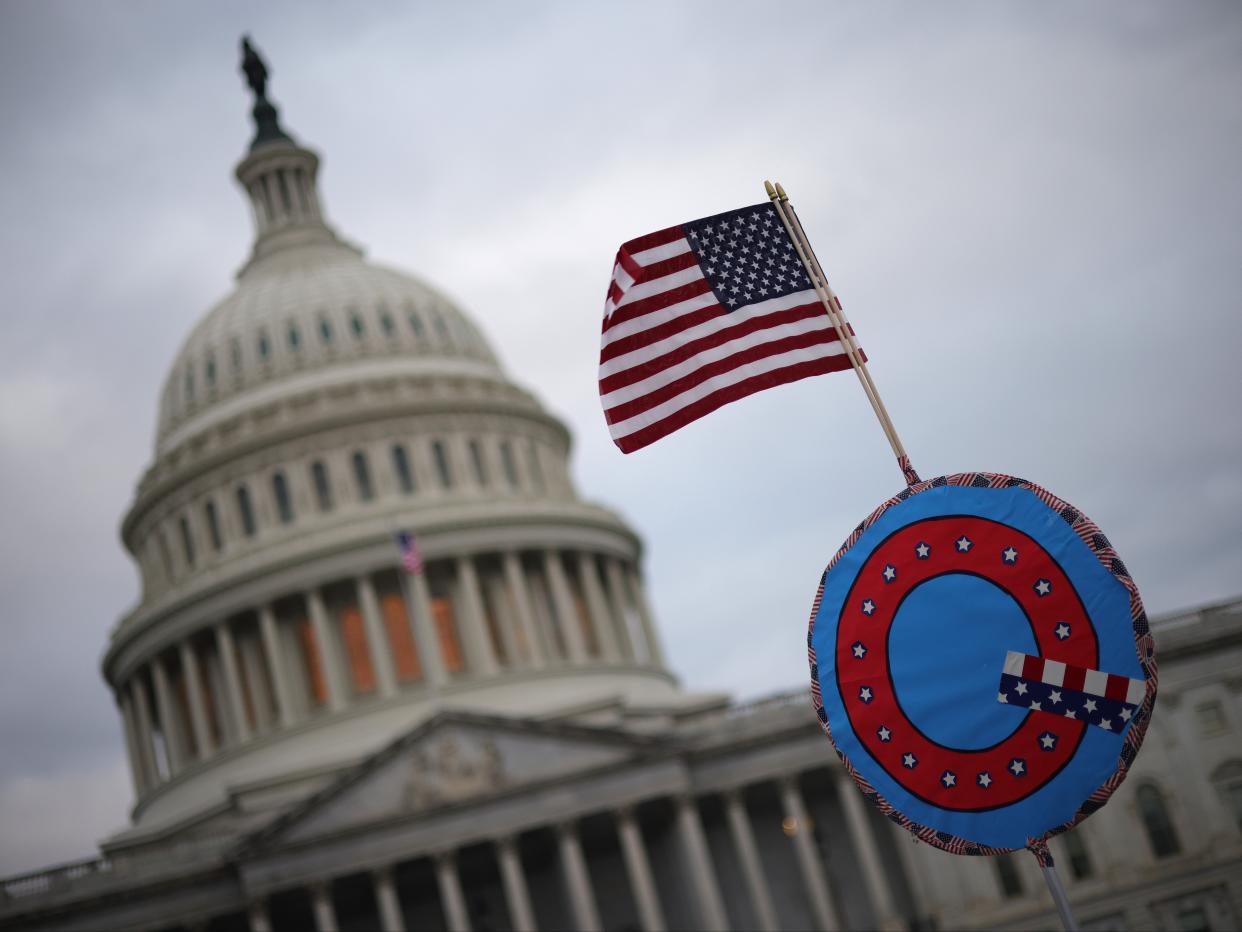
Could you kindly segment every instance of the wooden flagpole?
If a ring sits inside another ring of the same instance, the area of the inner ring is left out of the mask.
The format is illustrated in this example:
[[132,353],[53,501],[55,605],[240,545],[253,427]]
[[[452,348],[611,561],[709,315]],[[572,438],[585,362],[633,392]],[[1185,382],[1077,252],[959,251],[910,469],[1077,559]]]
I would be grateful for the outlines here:
[[802,264],[836,331],[863,389],[892,448],[907,484],[914,485],[919,479],[899,438],[862,357],[840,303],[832,290],[782,186],[765,181],[765,188],[786,230]]

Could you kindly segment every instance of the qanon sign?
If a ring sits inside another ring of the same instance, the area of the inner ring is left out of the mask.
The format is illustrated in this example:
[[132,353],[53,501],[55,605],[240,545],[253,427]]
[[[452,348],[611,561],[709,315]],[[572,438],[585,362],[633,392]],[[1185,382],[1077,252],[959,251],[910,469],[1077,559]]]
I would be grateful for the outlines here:
[[889,816],[929,843],[954,853],[981,854],[1038,846],[1100,807],[1122,781],[1140,746],[1157,692],[1154,647],[1136,587],[1102,531],[1082,513],[1032,483],[999,474],[967,473],[917,483],[881,506],[857,528],[827,567],[815,600],[808,639],[813,698],[821,724],[861,790]]

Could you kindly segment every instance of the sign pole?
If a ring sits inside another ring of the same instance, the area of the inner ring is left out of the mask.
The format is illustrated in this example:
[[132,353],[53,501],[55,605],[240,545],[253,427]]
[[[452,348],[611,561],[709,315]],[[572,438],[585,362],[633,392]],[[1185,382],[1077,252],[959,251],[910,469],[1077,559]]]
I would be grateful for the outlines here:
[[1079,932],[1079,927],[1072,913],[1066,892],[1051,857],[1046,865],[1041,863],[1041,870],[1052,897],[1062,924],[1066,932]]
[[782,186],[765,181],[765,188],[781,220],[838,336],[865,393],[892,448],[907,484],[914,485],[919,479],[900,440],[863,359],[839,300],[833,292]]

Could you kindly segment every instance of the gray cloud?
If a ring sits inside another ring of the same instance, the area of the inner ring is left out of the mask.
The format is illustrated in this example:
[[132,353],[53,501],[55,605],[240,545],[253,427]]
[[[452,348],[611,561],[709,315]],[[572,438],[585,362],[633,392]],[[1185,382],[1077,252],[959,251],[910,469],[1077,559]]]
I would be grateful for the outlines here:
[[609,443],[593,385],[601,297],[617,244],[652,229],[761,199],[764,176],[785,181],[860,334],[897,427],[924,476],[970,468],[1012,472],[1038,481],[1086,510],[1109,532],[1156,612],[1235,594],[1242,568],[1242,434],[1237,413],[1242,186],[1235,165],[1242,138],[1242,18],[1235,4],[921,5],[573,4],[509,5],[156,4],[6,4],[0,25],[0,259],[8,292],[0,323],[0,508],[5,516],[0,582],[6,650],[0,659],[0,872],[88,854],[95,837],[124,820],[127,793],[116,713],[96,669],[110,627],[136,596],[135,576],[117,542],[116,525],[150,453],[157,392],[176,347],[206,308],[226,291],[250,244],[245,207],[228,174],[248,139],[247,103],[235,65],[238,34],[250,30],[272,64],[272,90],[291,131],[324,154],[321,184],[332,220],[380,261],[412,269],[456,296],[488,331],[510,370],[572,425],[576,474],[585,493],[618,506],[646,536],[653,592],[672,662],[687,685],[750,696],[806,681],[803,628],[819,572],[851,528],[901,484],[882,435],[850,374],[788,386],[729,407],[640,453],[624,458]]

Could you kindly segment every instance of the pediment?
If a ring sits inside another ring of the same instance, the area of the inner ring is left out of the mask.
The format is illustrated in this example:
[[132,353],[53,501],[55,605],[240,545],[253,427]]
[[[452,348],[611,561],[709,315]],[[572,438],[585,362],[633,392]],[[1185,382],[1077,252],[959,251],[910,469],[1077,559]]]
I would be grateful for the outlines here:
[[655,753],[664,745],[661,741],[614,729],[459,713],[443,713],[389,745],[253,837],[252,844],[262,847],[278,838],[284,843],[302,841],[388,820],[409,818],[453,806],[466,804],[543,783],[600,770]]

